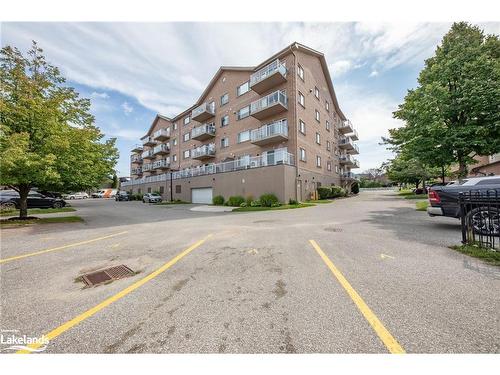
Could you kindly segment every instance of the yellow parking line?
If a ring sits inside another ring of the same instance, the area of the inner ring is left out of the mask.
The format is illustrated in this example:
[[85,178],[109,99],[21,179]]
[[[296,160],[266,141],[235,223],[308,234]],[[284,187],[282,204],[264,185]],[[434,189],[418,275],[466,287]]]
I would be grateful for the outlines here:
[[44,254],[50,252],[61,250],[68,248],[86,244],[98,241],[128,233],[128,231],[125,231],[117,233],[85,241],[79,242],[58,247],[43,250],[35,252],[7,258],[3,259],[0,259],[0,264],[28,257]]
[[[180,260],[194,250],[203,244],[206,240],[212,236],[212,233],[203,239],[197,242],[177,255],[158,269],[136,282],[114,295],[105,300],[97,305],[51,331],[43,336],[49,340],[49,342],[81,322],[92,316],[101,310],[124,297],[159,275],[174,265]],[[38,343],[28,345],[28,348],[32,349],[36,349],[43,345],[43,341]],[[29,354],[30,350],[18,350],[16,354]]]
[[404,354],[405,351],[377,317],[354,289],[343,275],[314,240],[308,240],[320,256],[324,262],[351,298],[367,321],[383,343],[392,354]]

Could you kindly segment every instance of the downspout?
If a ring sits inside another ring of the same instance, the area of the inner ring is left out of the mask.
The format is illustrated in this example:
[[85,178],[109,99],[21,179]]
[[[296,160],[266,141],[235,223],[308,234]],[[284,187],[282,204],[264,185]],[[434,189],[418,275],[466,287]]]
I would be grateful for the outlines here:
[[[298,167],[299,162],[298,155],[298,126],[297,122],[298,120],[296,100],[295,99],[293,104],[294,110],[292,114],[293,122],[295,130],[295,141],[294,154],[295,164],[296,176],[294,184],[295,196],[295,200],[299,201],[298,191],[297,193],[298,187],[299,176]],[[295,70],[297,66],[297,59],[295,54],[293,50],[293,46],[297,46],[294,44],[289,47],[291,53],[293,57],[293,81],[294,99],[297,92],[297,75]]]

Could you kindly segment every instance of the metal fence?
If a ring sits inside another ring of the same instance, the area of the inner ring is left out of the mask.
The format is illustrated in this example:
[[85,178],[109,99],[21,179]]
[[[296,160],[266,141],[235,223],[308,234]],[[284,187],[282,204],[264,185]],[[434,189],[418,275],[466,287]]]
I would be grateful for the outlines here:
[[490,190],[463,192],[459,194],[460,213],[462,234],[462,242],[465,244],[480,244],[481,246],[500,251],[500,188]]

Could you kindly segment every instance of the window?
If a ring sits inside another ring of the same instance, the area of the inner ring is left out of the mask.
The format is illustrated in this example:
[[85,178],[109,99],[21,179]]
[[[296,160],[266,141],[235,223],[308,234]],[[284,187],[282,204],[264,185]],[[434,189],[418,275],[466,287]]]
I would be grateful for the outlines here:
[[237,96],[240,96],[244,94],[249,91],[249,81],[248,81],[237,87]]
[[335,171],[338,175],[339,171],[338,167],[336,164],[335,169]]
[[321,158],[322,157],[318,156],[316,158],[316,165],[317,167],[321,167]]
[[221,141],[221,148],[224,148],[229,146],[229,140],[226,136],[225,138],[222,138]]
[[320,138],[320,134],[318,133],[316,133],[316,135],[315,139],[317,144],[321,144]]
[[185,125],[189,124],[191,120],[190,117],[191,116],[186,116],[188,117],[184,118],[183,123],[184,121],[184,125]]
[[175,188],[175,192],[176,194],[180,194],[181,192],[181,185],[176,185]]
[[183,137],[183,141],[186,142],[190,140],[190,133],[188,132],[184,134]]
[[223,127],[229,125],[229,117],[230,116],[226,115],[221,118],[221,127]]
[[190,150],[185,150],[183,154],[184,159],[186,159],[190,157]]
[[177,143],[177,138],[174,138],[172,142],[173,142],[173,146],[175,146],[179,143]]
[[237,157],[236,160],[236,167],[239,168],[245,168],[249,166],[250,164],[250,155],[242,155],[244,156]]
[[177,156],[175,153],[172,157],[173,162],[176,162],[177,160]]
[[326,130],[329,131],[330,131],[330,123],[327,119],[326,124]]
[[297,72],[299,77],[304,81],[304,72],[303,68],[299,65],[298,64]]
[[300,148],[300,160],[305,162],[306,160],[306,150],[302,148]]
[[320,122],[320,114],[318,110],[315,110],[315,117],[318,122]]
[[220,102],[221,106],[222,106],[228,103],[229,99],[228,93],[226,93],[222,95],[221,98]]
[[298,94],[298,103],[304,107],[305,107],[305,98],[303,94],[299,91]]
[[306,134],[306,124],[303,122],[305,121],[299,120],[299,130],[302,134]]
[[246,131],[240,132],[238,135],[238,143],[243,143],[241,142],[249,141],[250,139],[250,131],[248,130]]
[[164,186],[160,186],[159,189],[160,194],[163,194],[164,192]]
[[329,110],[329,102],[327,101],[325,101],[325,107],[328,112]]
[[147,189],[147,193],[151,193],[151,187],[148,187]]
[[494,178],[490,179],[485,179],[480,181],[475,185],[487,185],[500,184],[500,179]]
[[315,96],[318,100],[319,98],[320,93],[318,88],[316,86],[314,89]]
[[333,170],[332,169],[331,161],[328,161],[327,164],[327,170],[329,171]]
[[173,126],[173,130],[177,130],[177,123],[174,123]]
[[327,140],[326,147],[328,152],[329,151],[331,150],[331,145],[330,141]]
[[238,119],[240,120],[249,116],[250,114],[250,106],[248,106],[241,108],[238,112]]

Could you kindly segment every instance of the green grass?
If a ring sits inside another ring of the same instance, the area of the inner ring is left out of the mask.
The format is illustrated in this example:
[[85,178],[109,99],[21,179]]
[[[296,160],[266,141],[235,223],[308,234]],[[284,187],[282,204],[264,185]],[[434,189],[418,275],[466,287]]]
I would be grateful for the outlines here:
[[60,217],[43,218],[28,220],[0,220],[0,227],[17,226],[21,226],[33,224],[41,224],[60,223],[64,223],[83,222],[84,220],[79,216],[64,216]]
[[324,200],[307,200],[306,203],[320,204],[324,204],[331,203],[334,201],[330,199],[326,199]]
[[397,195],[400,196],[405,199],[426,199],[428,195],[424,194],[415,194],[410,190],[401,190],[403,191],[399,191]]
[[315,205],[316,204],[307,202],[308,203],[302,203],[295,205],[287,205],[289,204],[278,206],[280,207],[240,207],[233,210],[233,212],[240,212],[259,211],[280,210],[292,209],[308,207],[315,206]]
[[155,203],[153,204],[156,205],[166,205],[183,204],[191,204],[191,202],[181,201],[172,201],[174,202],[167,201],[163,201],[165,202]]
[[[46,214],[64,212],[72,212],[76,211],[76,209],[71,207],[64,207],[62,208],[58,208],[36,209],[28,209],[28,214],[29,216],[35,214]],[[7,210],[9,211],[4,211],[0,212],[0,216],[18,216],[19,214],[19,210]]]
[[429,202],[427,200],[423,200],[423,201],[416,202],[416,210],[419,211],[426,211],[428,206],[429,206]]
[[478,245],[461,245],[457,246],[451,246],[450,248],[459,252],[466,255],[480,259],[488,263],[496,266],[500,266],[500,252],[488,249],[489,248],[484,248]]

